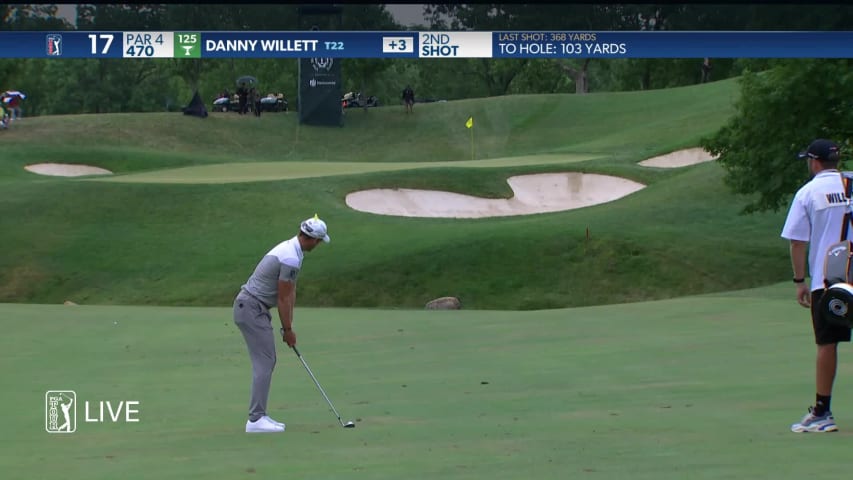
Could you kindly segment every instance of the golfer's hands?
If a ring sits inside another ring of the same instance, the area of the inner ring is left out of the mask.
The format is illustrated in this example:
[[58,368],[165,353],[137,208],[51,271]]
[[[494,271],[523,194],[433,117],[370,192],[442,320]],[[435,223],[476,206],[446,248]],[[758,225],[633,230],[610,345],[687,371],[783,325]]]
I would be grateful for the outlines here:
[[293,329],[284,331],[282,337],[283,341],[291,348],[296,345],[296,335]]
[[797,293],[797,300],[800,305],[808,309],[811,305],[811,293],[807,284],[805,283],[800,283],[796,285]]

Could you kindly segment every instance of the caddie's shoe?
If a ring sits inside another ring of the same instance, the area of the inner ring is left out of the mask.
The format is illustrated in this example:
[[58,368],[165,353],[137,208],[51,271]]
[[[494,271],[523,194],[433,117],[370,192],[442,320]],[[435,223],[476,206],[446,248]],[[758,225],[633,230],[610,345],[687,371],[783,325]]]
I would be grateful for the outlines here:
[[818,416],[813,413],[813,407],[809,407],[808,412],[799,423],[793,424],[791,427],[791,431],[797,433],[813,432],[817,433],[836,432],[838,429],[831,412],[826,412],[823,416]]
[[245,429],[246,433],[277,433],[286,431],[284,425],[280,425],[272,422],[266,415],[254,422],[247,421]]
[[286,426],[284,423],[280,422],[277,421],[268,416],[265,416],[266,419],[272,423],[276,424],[284,428],[286,428]]

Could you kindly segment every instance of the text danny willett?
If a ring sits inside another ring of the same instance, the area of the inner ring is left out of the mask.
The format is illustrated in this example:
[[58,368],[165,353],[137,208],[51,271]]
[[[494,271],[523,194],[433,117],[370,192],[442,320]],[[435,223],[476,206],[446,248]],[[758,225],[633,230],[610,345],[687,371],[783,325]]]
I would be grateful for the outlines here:
[[[317,52],[318,48],[319,40],[289,40],[276,39],[254,40],[215,40],[207,39],[205,42],[205,51],[210,52],[255,52],[260,44],[260,51],[269,52]],[[335,50],[337,45],[340,44],[342,50],[342,42],[324,42],[327,50]]]

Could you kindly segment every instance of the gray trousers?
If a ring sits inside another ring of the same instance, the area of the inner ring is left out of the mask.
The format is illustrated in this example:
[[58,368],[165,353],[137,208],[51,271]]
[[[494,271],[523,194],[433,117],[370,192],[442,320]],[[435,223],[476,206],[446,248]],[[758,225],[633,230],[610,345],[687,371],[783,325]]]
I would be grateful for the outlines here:
[[266,410],[272,375],[276,362],[275,337],[271,323],[271,316],[267,307],[251,296],[242,291],[234,300],[234,321],[242,333],[248,349],[252,365],[253,378],[249,411],[249,420],[254,422],[267,414]]

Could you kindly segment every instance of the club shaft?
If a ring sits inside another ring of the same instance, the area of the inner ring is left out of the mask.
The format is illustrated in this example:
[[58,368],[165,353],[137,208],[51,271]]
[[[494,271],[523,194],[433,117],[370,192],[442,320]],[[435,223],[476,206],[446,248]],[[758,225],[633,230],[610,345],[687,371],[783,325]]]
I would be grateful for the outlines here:
[[293,349],[311,378],[337,418],[342,427],[344,423],[328,397],[316,378],[304,359],[296,347],[294,345]]

